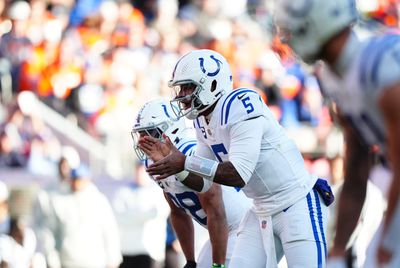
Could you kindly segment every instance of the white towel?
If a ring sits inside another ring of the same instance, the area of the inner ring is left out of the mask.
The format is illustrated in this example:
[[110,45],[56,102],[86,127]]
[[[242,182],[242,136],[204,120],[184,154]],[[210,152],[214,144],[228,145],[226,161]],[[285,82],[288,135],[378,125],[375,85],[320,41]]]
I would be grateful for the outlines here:
[[259,225],[263,240],[263,243],[267,257],[267,263],[266,268],[278,268],[277,264],[275,248],[273,229],[272,218],[271,216],[264,216],[258,215]]

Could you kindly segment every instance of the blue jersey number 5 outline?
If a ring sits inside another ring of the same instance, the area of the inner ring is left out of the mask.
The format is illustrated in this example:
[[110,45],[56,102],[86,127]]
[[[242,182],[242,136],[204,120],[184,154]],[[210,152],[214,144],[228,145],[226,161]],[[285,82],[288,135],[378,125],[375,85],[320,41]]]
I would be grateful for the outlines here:
[[211,145],[211,147],[215,155],[219,162],[223,162],[223,161],[220,155],[219,154],[221,153],[225,155],[228,154],[228,153],[223,143],[219,143],[221,144],[217,144]]
[[[219,143],[221,144],[217,144],[211,145],[211,147],[215,155],[219,162],[223,162],[222,157],[221,159],[220,153],[224,154],[224,155],[228,154],[227,150],[224,145],[223,143]],[[239,192],[241,188],[237,187],[233,187],[235,188],[237,192]],[[253,107],[252,105],[251,107]]]
[[247,98],[241,99],[241,100],[244,106],[247,110],[246,111],[248,114],[254,111],[254,109],[253,105],[249,102],[247,101],[250,101],[250,97],[245,97]]

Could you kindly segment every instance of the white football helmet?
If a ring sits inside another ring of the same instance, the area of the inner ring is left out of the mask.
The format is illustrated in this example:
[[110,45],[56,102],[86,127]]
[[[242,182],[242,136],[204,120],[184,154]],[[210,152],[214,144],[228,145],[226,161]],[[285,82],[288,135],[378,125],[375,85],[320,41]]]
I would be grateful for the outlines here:
[[278,33],[290,46],[305,62],[312,63],[317,60],[321,49],[326,43],[331,38],[350,25],[358,18],[355,0],[275,0],[275,23],[278,27]]
[[184,118],[176,118],[174,109],[178,108],[171,106],[169,102],[162,100],[152,100],[154,101],[147,102],[138,112],[135,123],[131,132],[131,135],[133,139],[135,152],[139,159],[142,160],[148,159],[146,155],[139,147],[138,142],[140,135],[147,135],[158,139],[163,140],[162,135],[164,133],[170,138],[172,142],[177,143],[179,138],[179,136],[186,127]]
[[[229,64],[221,54],[211,50],[201,49],[203,50],[194,50],[181,57],[175,66],[172,76],[172,78],[169,82],[169,86],[175,89],[176,97],[170,103],[177,103],[179,108],[176,114],[179,118],[185,116],[190,120],[197,118],[200,113],[204,111],[216,102],[226,91],[231,90],[233,86],[232,81],[232,75]],[[184,96],[179,96],[179,92],[183,86],[191,86],[195,88],[192,94]],[[188,101],[192,101],[190,107],[183,105],[182,101]]]

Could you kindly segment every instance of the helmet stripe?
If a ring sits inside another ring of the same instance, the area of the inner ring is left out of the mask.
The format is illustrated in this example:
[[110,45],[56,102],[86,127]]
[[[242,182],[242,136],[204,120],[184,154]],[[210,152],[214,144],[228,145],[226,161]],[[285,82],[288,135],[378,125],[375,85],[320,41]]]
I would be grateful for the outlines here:
[[167,117],[170,118],[172,117],[168,114],[167,107],[164,103],[162,106]]

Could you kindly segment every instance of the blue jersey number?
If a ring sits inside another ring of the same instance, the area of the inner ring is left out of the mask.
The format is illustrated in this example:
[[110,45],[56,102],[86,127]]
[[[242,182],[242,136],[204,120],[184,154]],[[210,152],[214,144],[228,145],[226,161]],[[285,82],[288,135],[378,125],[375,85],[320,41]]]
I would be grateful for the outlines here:
[[253,106],[249,101],[250,101],[250,97],[247,97],[241,100],[244,106],[247,110],[246,110],[248,114],[254,111],[254,107]]
[[[207,225],[207,218],[204,212],[199,199],[197,195],[193,192],[182,192],[184,193],[180,193],[172,195],[171,193],[167,193],[168,195],[175,204],[182,209],[189,211],[189,212],[193,218],[195,220],[199,223],[205,226]],[[203,215],[199,214],[200,211],[203,211]]]
[[223,162],[221,156],[219,155],[220,153],[224,154],[228,154],[228,153],[223,143],[221,143],[219,144],[211,145],[211,147],[213,151],[219,162]]
[[[219,161],[219,162],[223,162],[222,157],[221,159],[220,153],[224,154],[224,155],[228,154],[227,150],[224,145],[225,144],[221,143],[219,144],[211,145],[211,147],[215,155]],[[237,187],[234,187],[236,190],[237,191],[239,192],[241,188]]]

